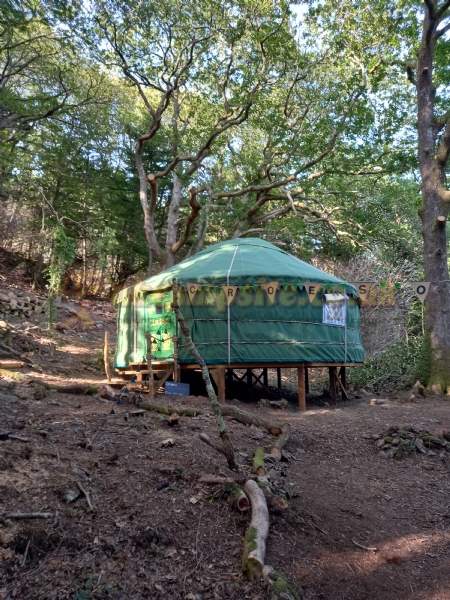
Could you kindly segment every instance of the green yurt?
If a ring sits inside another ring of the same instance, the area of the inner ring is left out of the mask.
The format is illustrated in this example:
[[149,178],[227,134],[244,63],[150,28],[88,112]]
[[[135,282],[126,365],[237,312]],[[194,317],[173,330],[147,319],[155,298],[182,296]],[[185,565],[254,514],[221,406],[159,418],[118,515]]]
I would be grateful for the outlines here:
[[191,331],[193,341],[208,365],[225,365],[247,363],[317,363],[361,363],[364,357],[359,328],[360,322],[360,310],[355,287],[298,259],[279,248],[261,239],[251,238],[229,240],[215,244],[183,262],[118,293],[115,298],[117,309],[117,350],[115,356],[115,367],[121,369],[132,364],[145,362],[147,350],[145,333],[150,331],[152,338],[152,354],[155,361],[170,361],[173,353],[172,336],[178,335],[179,362],[181,366],[195,363],[171,309],[173,278],[178,282],[180,309]]

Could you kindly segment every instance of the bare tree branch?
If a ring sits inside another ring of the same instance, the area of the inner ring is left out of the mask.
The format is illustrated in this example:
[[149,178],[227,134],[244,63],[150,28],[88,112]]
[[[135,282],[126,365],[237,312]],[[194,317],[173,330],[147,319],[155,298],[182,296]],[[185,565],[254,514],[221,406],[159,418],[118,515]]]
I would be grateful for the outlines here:
[[191,231],[192,225],[194,221],[198,216],[201,209],[201,205],[197,201],[197,190],[193,187],[189,189],[189,197],[190,195],[189,203],[191,207],[191,211],[187,219],[185,227],[183,234],[179,239],[172,247],[172,252],[175,254],[184,246],[188,239]]

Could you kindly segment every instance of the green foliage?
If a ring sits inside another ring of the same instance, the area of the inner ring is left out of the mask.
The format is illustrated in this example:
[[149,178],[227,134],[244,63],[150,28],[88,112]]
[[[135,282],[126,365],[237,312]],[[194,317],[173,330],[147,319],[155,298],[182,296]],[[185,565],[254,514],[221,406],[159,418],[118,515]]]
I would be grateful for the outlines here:
[[[181,1],[136,3],[129,0],[84,3],[43,1],[8,0],[1,5],[0,66],[12,61],[18,68],[15,76],[4,79],[0,92],[0,199],[8,200],[26,216],[29,230],[40,237],[33,257],[43,253],[51,288],[55,293],[68,265],[89,261],[105,281],[121,283],[147,265],[148,255],[135,161],[136,140],[150,129],[153,117],[147,105],[158,106],[178,76],[177,100],[169,94],[153,136],[145,145],[143,160],[146,173],[163,173],[178,156],[177,167],[158,180],[158,198],[152,226],[159,245],[170,247],[168,219],[173,217],[177,228],[182,228],[190,211],[188,188],[197,187],[202,210],[176,261],[224,237],[259,235],[304,259],[319,255],[342,261],[364,252],[366,256],[382,255],[394,263],[400,259],[418,261],[420,188],[416,180],[415,94],[397,61],[404,54],[413,57],[418,45],[422,9],[418,4],[358,1],[311,3],[300,11],[287,2],[195,3],[189,7]],[[445,86],[449,79],[446,61],[447,39],[438,40],[436,81]],[[410,313],[410,336],[420,335],[421,316]],[[173,206],[175,171],[183,183],[179,205]],[[238,119],[233,126],[221,129],[227,119]],[[199,31],[198,43],[188,46]],[[187,60],[185,70],[176,71]]]
[[49,278],[49,289],[52,295],[56,294],[60,288],[62,277],[68,264],[69,266],[73,261],[75,257],[75,244],[73,240],[68,237],[63,227],[58,224],[53,231],[53,239],[52,260],[50,265],[47,270]]
[[375,391],[388,392],[398,389],[407,389],[413,386],[417,378],[417,372],[422,343],[421,337],[408,342],[404,341],[397,342],[388,348],[382,351],[375,356],[367,359],[363,365],[350,369],[349,372],[348,380],[351,385],[359,383],[361,387],[373,386]]

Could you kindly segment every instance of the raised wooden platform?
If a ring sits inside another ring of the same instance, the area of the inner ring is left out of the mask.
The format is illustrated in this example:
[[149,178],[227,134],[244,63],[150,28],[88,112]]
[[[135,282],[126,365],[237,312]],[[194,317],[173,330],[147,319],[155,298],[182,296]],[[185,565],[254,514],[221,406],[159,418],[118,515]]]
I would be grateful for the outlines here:
[[[338,390],[341,390],[343,398],[348,398],[346,387],[346,367],[359,366],[360,363],[327,362],[313,363],[306,362],[302,363],[237,363],[214,365],[209,365],[209,370],[217,386],[219,402],[225,402],[226,386],[226,374],[242,382],[246,378],[247,385],[251,387],[254,381],[267,389],[267,368],[277,369],[278,388],[281,389],[281,368],[297,369],[298,383],[299,411],[306,411],[306,395],[309,391],[308,370],[314,368],[328,368],[330,380],[330,406],[336,406],[337,402]],[[196,364],[177,364],[175,369],[174,361],[151,361],[152,375],[156,375],[155,383],[163,384],[172,374],[175,381],[180,380],[179,371],[184,370],[200,370],[200,366]],[[119,376],[125,380],[129,380],[133,375],[137,375],[137,380],[142,382],[149,373],[148,363],[142,362],[140,363],[132,363],[127,367],[116,369]],[[234,370],[245,370],[244,375],[237,375]],[[254,370],[262,370],[261,374],[255,374]]]

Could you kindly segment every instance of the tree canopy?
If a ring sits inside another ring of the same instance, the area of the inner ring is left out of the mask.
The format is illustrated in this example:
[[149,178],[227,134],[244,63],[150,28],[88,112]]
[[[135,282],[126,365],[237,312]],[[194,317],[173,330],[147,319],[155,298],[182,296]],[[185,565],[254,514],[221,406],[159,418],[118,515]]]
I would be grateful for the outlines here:
[[[280,245],[299,257],[338,260],[376,256],[394,264],[407,259],[423,270],[420,251],[423,226],[417,212],[423,209],[423,162],[417,151],[421,118],[417,111],[418,62],[428,21],[433,21],[432,75],[434,148],[446,141],[448,120],[448,9],[446,2],[399,2],[352,0],[326,3],[218,2],[184,3],[174,0],[163,2],[59,2],[55,0],[9,0],[0,7],[0,210],[14,225],[0,231],[4,245],[36,260],[35,280],[43,282],[51,268],[81,273],[85,288],[92,271],[113,285],[140,271],[156,272],[224,238],[256,235]],[[71,242],[74,253],[57,268],[55,252],[62,234]],[[447,264],[447,241],[444,224],[443,260]],[[447,162],[441,164],[443,191]],[[448,210],[445,198],[440,210],[446,217]]]

